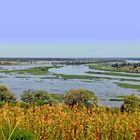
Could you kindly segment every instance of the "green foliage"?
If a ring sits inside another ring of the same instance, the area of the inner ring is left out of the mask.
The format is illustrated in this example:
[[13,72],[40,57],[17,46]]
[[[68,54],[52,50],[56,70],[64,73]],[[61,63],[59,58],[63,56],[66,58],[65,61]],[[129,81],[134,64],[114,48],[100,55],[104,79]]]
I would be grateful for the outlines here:
[[13,128],[6,126],[2,128],[1,127],[0,136],[1,140],[3,138],[5,140],[37,140],[37,136],[31,132],[23,128],[17,128],[19,127]]
[[125,112],[124,111],[131,113],[132,113],[136,111],[140,111],[140,100],[136,95],[132,94],[133,95],[127,96],[125,97],[124,102],[124,103],[121,107],[121,111]]
[[87,65],[89,68],[89,69],[100,70],[106,71],[119,72],[136,73],[139,73],[140,69],[140,67],[135,68],[132,66],[124,66],[114,67],[109,63],[96,63]]
[[53,99],[57,101],[61,101],[63,96],[62,94],[57,94],[51,93],[53,94],[50,94]]
[[[109,77],[98,76],[94,75],[95,76],[83,75],[71,75],[59,74],[53,74],[58,77],[56,78],[63,78],[64,80],[73,79],[80,79],[85,80],[83,79],[88,80],[97,80],[104,79],[113,80],[128,81],[140,82],[140,80],[134,79],[119,78],[115,78]],[[44,78],[40,78],[43,79],[49,79],[46,77],[42,77]],[[96,75],[98,73],[97,71]]]
[[5,102],[0,102],[0,108],[4,106],[5,104]]
[[32,104],[33,103],[38,103],[36,104],[41,105],[52,102],[53,101],[55,100],[51,97],[50,93],[49,95],[46,91],[39,91],[41,90],[37,91],[29,90],[27,91],[25,91],[21,96],[21,100],[26,103]]
[[30,90],[23,92],[23,94],[21,96],[21,100],[26,103],[30,103],[30,104],[34,102],[35,102],[35,98],[34,93],[32,90]]
[[26,109],[30,107],[30,104],[25,102],[21,102],[20,101],[19,106]]
[[64,101],[67,105],[71,106],[78,105],[84,105],[88,107],[91,106],[96,106],[97,104],[97,98],[93,92],[83,89],[73,89],[71,90],[70,90],[67,92],[65,98],[64,96]]
[[133,74],[132,76],[132,74],[124,73],[110,72],[111,71],[107,72],[100,72],[96,71],[98,72],[94,71],[89,71],[85,73],[94,74],[103,75],[107,75],[120,76],[133,77],[140,77],[140,75]]
[[14,73],[23,74],[27,73],[33,75],[44,75],[48,74],[48,70],[52,68],[59,68],[62,66],[50,66],[46,67],[34,67],[29,69],[15,70],[4,70],[0,72],[9,73]]
[[125,83],[120,83],[116,82],[114,83],[123,88],[136,89],[140,89],[140,85],[129,84]]
[[46,104],[46,101],[44,100],[38,100],[37,99],[36,104],[40,106]]
[[[94,78],[97,78],[93,76],[88,76],[88,75],[65,75],[65,74],[55,74],[56,76],[63,78],[64,80],[67,80],[67,79],[89,79],[89,80],[92,80]],[[98,78],[98,77],[97,77]]]
[[16,98],[14,94],[12,94],[6,85],[0,85],[0,102],[16,102]]

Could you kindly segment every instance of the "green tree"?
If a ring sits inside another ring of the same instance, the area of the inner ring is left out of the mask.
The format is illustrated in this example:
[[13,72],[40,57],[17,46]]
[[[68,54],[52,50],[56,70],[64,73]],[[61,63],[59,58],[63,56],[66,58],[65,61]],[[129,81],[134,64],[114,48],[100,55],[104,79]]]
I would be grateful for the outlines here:
[[10,91],[6,85],[0,85],[0,102],[16,102],[17,99],[16,98],[14,94],[10,92]]
[[124,104],[121,106],[121,110],[122,112],[127,111],[125,112],[131,113],[136,111],[140,111],[140,98],[139,98],[134,94],[133,94],[129,96],[126,96],[124,100]]
[[96,106],[97,104],[97,98],[94,93],[88,90],[82,89],[71,89],[73,90],[69,90],[66,94],[64,98],[65,105],[66,104],[70,106],[79,105],[84,105],[88,107],[91,106]]

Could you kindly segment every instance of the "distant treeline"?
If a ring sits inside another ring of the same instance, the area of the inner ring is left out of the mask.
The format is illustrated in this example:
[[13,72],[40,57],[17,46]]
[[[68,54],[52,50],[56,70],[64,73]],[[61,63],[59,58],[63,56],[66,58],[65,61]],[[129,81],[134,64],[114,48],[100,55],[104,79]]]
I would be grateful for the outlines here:
[[130,66],[135,68],[140,67],[140,63],[124,63],[118,64],[120,63],[116,63],[111,65],[113,66],[111,67],[118,68],[125,67],[126,66]]
[[113,57],[101,58],[76,58],[78,57],[72,58],[43,58],[45,57],[41,58],[26,57],[28,58],[20,57],[21,58],[11,57],[13,58],[10,57],[8,58],[0,58],[0,61],[18,61],[22,62],[37,61],[92,61],[97,62],[95,61],[100,62],[122,62],[126,60],[140,60],[140,58],[120,58],[122,57],[118,58]]

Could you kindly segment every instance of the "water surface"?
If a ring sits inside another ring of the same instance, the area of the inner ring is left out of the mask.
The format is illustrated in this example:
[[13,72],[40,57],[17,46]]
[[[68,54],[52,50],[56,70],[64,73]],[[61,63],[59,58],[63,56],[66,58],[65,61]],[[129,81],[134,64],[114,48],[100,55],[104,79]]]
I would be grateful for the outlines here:
[[[103,75],[99,75],[89,74],[85,72],[90,70],[87,66],[83,65],[69,65],[71,66],[66,66],[59,68],[53,68],[49,70],[49,74],[47,75],[40,76],[27,74],[21,75],[22,74],[10,73],[8,74],[0,73],[0,81],[5,84],[9,87],[11,91],[15,93],[18,98],[21,95],[23,91],[30,89],[39,90],[45,90],[51,93],[57,93],[64,94],[67,90],[71,89],[80,88],[84,88],[93,91],[98,97],[98,104],[108,106],[113,106],[117,107],[121,106],[122,102],[116,101],[110,101],[110,99],[112,99],[116,97],[117,96],[124,96],[129,95],[132,93],[140,94],[139,90],[132,89],[128,89],[119,87],[113,82],[119,82],[119,78],[123,78],[130,79],[130,77],[119,76]],[[56,74],[77,75],[87,75],[103,77],[118,78],[118,80],[96,79],[90,80],[86,79],[80,80],[81,79],[73,80],[54,79],[54,73]],[[30,65],[20,65],[2,66],[2,69],[12,70],[16,69],[17,70],[21,69],[25,69],[33,67],[44,66],[48,66],[46,65],[36,64]],[[126,83],[136,84],[140,84],[139,82],[129,82],[129,81]],[[135,77],[131,77],[131,79],[139,79],[140,81],[140,78]],[[50,78],[42,79],[42,77],[46,77],[48,76]]]

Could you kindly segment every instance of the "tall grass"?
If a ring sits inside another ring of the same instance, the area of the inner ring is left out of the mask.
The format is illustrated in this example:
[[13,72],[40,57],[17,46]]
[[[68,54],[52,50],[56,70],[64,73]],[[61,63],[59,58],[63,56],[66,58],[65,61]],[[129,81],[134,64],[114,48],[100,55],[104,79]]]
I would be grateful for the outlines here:
[[14,106],[7,104],[0,108],[0,139],[5,140],[10,140],[14,136],[21,132],[16,129],[23,129],[22,134],[30,136],[31,139],[46,140],[134,140],[140,137],[140,113],[138,112],[133,113],[129,113],[117,111],[113,111],[102,107],[90,108],[82,107],[78,107],[74,106],[73,108],[63,105],[57,105],[31,106],[27,109],[22,107],[18,104]]

